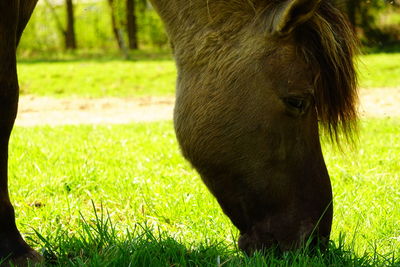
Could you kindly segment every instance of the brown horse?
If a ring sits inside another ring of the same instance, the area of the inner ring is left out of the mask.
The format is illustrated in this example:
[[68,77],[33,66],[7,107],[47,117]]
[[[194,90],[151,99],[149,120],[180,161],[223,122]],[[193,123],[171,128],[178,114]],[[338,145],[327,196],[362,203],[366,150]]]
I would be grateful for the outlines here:
[[192,163],[229,218],[240,231],[239,247],[248,252],[277,245],[283,251],[301,246],[312,235],[324,243],[329,239],[332,217],[332,195],[330,181],[320,147],[318,128],[318,119],[325,125],[333,138],[337,138],[338,131],[351,132],[356,118],[356,77],[353,61],[357,43],[351,28],[342,15],[329,1],[322,0],[151,0],[164,22],[171,41],[178,70],[177,92],[174,119],[176,133],[184,156]]
[[[351,28],[341,13],[327,0],[150,0],[164,22],[171,41],[178,70],[177,97],[174,120],[177,137],[184,155],[199,172],[203,180],[233,223],[240,230],[239,247],[248,252],[276,246],[283,251],[300,247],[306,240],[327,242],[330,235],[332,216],[332,195],[329,177],[322,154],[319,138],[318,120],[325,126],[333,139],[337,139],[339,132],[351,133],[357,116],[355,104],[357,99],[355,71],[353,61],[357,43]],[[15,225],[14,212],[9,200],[7,185],[7,157],[8,141],[16,114],[18,98],[15,51],[18,41],[37,0],[9,0],[0,2],[0,239],[0,259],[9,256],[17,260],[39,257],[22,239]]]

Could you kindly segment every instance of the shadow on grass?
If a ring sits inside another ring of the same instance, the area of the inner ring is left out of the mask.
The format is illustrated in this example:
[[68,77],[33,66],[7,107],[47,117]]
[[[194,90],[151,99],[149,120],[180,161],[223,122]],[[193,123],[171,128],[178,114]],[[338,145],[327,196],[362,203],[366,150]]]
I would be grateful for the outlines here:
[[365,54],[371,54],[384,53],[388,54],[395,53],[400,53],[400,42],[396,42],[391,44],[385,45],[376,44],[375,46],[366,46],[362,47],[362,52]]
[[90,61],[95,62],[126,61],[170,61],[173,59],[171,51],[167,50],[146,50],[130,51],[127,58],[117,51],[100,51],[92,50],[88,51],[82,50],[76,51],[63,51],[45,52],[33,54],[26,55],[22,54],[18,55],[18,62],[26,64],[45,63],[58,63],[63,62],[67,63],[74,62],[86,62]]
[[155,230],[144,224],[137,224],[134,230],[122,234],[117,232],[108,215],[101,208],[100,215],[94,208],[95,218],[90,222],[81,217],[81,226],[74,235],[60,228],[50,236],[45,237],[36,232],[38,240],[29,240],[42,247],[41,252],[46,260],[43,266],[308,266],[400,266],[400,262],[391,255],[384,256],[379,254],[358,256],[350,249],[345,249],[344,238],[340,238],[338,245],[331,241],[328,251],[323,253],[318,251],[311,253],[305,249],[276,256],[273,251],[253,254],[250,258],[236,249],[229,248],[226,244],[214,242],[208,242],[186,245],[164,232]]

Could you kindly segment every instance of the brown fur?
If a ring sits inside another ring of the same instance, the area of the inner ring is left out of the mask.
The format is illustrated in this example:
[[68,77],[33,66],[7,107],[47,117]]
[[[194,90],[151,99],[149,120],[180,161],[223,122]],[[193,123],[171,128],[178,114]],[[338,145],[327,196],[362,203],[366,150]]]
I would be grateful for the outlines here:
[[[326,0],[305,0],[269,1],[263,0],[152,0],[153,4],[163,19],[172,44],[178,69],[177,96],[174,119],[177,136],[184,156],[191,162],[233,223],[241,232],[239,246],[247,252],[276,245],[283,251],[298,247],[312,235],[326,242],[329,238],[332,215],[332,199],[330,182],[320,147],[317,119],[327,128],[333,138],[337,139],[341,130],[348,134],[352,131],[356,116],[356,78],[353,60],[356,49],[356,40],[344,17]],[[300,110],[293,107],[297,104],[301,106]]]
[[[358,98],[356,69],[353,60],[358,51],[358,41],[352,28],[343,14],[332,5],[331,1],[323,0],[313,17],[295,31],[297,45],[310,65],[314,65],[315,77],[315,101],[320,121],[335,138],[340,135],[340,131],[350,135],[356,127]],[[200,64],[202,60],[228,65],[237,63],[238,55],[232,55],[232,59],[223,53],[217,52],[218,48],[222,46],[227,50],[229,43],[229,39],[221,39],[222,33],[237,32],[248,24],[260,25],[258,34],[260,34],[259,38],[268,39],[274,23],[272,18],[276,17],[282,0],[269,1],[253,0],[238,0],[230,1],[228,6],[224,0],[172,1],[155,1],[155,4],[164,20],[173,44],[176,39],[186,45],[175,53],[178,62],[188,60]],[[248,38],[249,46],[245,49],[256,49],[258,46],[249,42],[257,42],[257,37],[253,36]],[[208,34],[201,34],[206,30],[218,29],[218,33]],[[184,24],[191,24],[188,30]],[[224,55],[223,59],[215,58]],[[185,41],[194,38],[192,42]],[[256,50],[252,53],[262,52]],[[201,40],[196,40],[198,35]],[[264,13],[270,13],[266,17]],[[174,9],[179,10],[178,14]]]

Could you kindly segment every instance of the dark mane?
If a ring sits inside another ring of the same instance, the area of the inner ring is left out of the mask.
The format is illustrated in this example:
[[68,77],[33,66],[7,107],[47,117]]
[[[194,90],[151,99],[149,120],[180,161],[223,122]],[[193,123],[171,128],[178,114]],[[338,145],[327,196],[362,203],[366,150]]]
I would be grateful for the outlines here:
[[315,101],[319,119],[321,124],[325,127],[333,140],[338,141],[338,137],[342,132],[347,137],[351,137],[355,129],[358,116],[357,107],[358,100],[357,85],[357,77],[354,58],[358,51],[358,42],[353,30],[342,13],[327,1],[322,1],[321,5],[316,14],[312,19],[297,29],[295,34],[301,50],[305,58],[313,67],[316,74],[315,83]]

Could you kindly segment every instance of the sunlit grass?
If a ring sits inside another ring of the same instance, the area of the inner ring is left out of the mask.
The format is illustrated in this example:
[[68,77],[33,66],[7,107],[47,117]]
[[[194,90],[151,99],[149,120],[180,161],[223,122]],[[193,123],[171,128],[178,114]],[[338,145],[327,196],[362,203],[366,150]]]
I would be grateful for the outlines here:
[[[29,94],[41,96],[66,97],[74,96],[85,97],[103,97],[107,96],[128,97],[163,95],[173,96],[175,90],[176,68],[171,56],[164,53],[154,55],[143,53],[136,53],[130,61],[122,60],[117,57],[100,59],[90,58],[80,60],[78,56],[60,55],[61,60],[54,59],[50,60],[23,60],[18,64],[21,92],[23,94]],[[400,54],[372,54],[361,57],[359,66],[361,87],[365,88],[400,87]]]
[[256,256],[249,258],[238,252],[235,243],[238,233],[227,218],[194,171],[180,154],[170,122],[106,126],[71,126],[55,127],[43,126],[30,128],[16,127],[12,137],[10,151],[10,187],[20,229],[35,247],[43,252],[49,261],[59,265],[126,266],[130,263],[134,266],[217,266],[218,261],[225,266],[260,266],[264,265],[297,266],[398,266],[400,254],[400,204],[400,167],[399,163],[400,147],[400,119],[364,120],[358,147],[352,151],[344,149],[342,154],[330,145],[324,143],[325,158],[332,178],[335,210],[331,251],[328,255],[307,256],[302,253],[289,254],[281,258]]
[[175,82],[176,71],[172,60],[141,60],[135,61],[113,60],[106,60],[60,61],[46,62],[36,61],[26,63],[22,61],[19,65],[19,71],[21,94],[30,94],[42,96],[64,97],[69,96],[92,97],[101,97],[110,96],[127,97],[157,95],[173,95]]
[[373,54],[365,55],[360,57],[359,68],[359,78],[361,87],[366,88],[380,88],[387,87],[389,88],[400,87],[400,53],[387,53],[389,54],[382,53],[377,54]]

